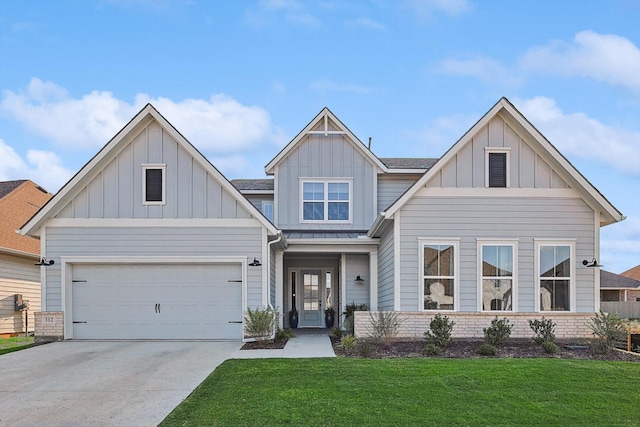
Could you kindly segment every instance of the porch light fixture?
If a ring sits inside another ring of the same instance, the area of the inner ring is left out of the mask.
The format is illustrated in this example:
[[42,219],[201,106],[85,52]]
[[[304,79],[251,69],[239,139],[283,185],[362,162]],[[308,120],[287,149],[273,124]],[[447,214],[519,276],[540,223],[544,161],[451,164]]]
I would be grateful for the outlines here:
[[48,260],[44,257],[41,257],[38,263],[34,264],[37,266],[50,266],[54,264],[54,259]]
[[596,258],[593,258],[592,261],[584,260],[582,262],[583,265],[589,268],[598,267],[603,267],[603,265],[601,265],[597,262]]
[[256,259],[258,258],[254,258],[253,262],[252,262],[247,265],[252,266],[260,266],[262,265],[259,260]]
[[360,283],[364,282],[364,278],[363,280],[359,274],[354,281],[358,283]]

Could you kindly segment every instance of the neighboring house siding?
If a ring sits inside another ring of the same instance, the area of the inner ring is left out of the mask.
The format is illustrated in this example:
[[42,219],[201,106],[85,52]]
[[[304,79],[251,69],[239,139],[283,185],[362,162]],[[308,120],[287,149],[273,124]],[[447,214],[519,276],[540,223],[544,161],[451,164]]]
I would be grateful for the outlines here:
[[0,333],[5,333],[24,332],[24,313],[19,311],[14,311],[14,294],[22,294],[24,301],[28,300],[30,304],[29,310],[28,329],[34,331],[34,318],[33,313],[41,310],[40,303],[41,298],[40,281],[40,268],[34,265],[37,260],[4,254],[0,254],[0,305]]
[[509,147],[509,162],[508,166],[511,188],[569,188],[566,183],[550,166],[547,161],[538,155],[524,139],[520,137],[506,121],[499,117],[495,117],[488,125],[483,128],[474,136],[473,140],[459,151],[453,160],[449,161],[434,177],[429,183],[429,187],[485,187],[485,147],[500,148]]
[[576,252],[570,260],[575,263],[576,281],[576,312],[594,312],[594,269],[582,268],[580,260],[593,258],[595,245],[594,212],[580,198],[474,197],[461,198],[447,197],[415,197],[402,208],[401,213],[401,310],[408,311],[419,310],[420,288],[418,245],[417,238],[441,238],[460,239],[460,311],[477,311],[478,302],[477,238],[518,239],[518,312],[534,312],[535,287],[536,275],[534,261],[534,239],[576,240]]
[[[166,132],[157,123],[153,122],[134,138],[131,144],[127,146],[97,174],[57,216],[59,218],[249,218],[250,214],[186,151]],[[143,205],[142,176],[142,164],[166,164],[166,204],[157,206]]]
[[[369,296],[371,284],[369,278],[369,260],[368,255],[349,254],[343,256],[347,257],[346,264],[346,271],[344,272],[346,279],[346,283],[345,304],[355,303],[358,304],[365,304],[370,308],[370,300]],[[364,280],[364,282],[355,282],[354,280],[359,274]]]
[[379,253],[378,295],[378,309],[382,311],[389,311],[394,309],[394,245],[393,226],[388,226],[381,234],[378,255]]
[[419,179],[421,175],[418,174],[414,175],[378,175],[377,200],[377,208],[378,212],[382,212],[396,200],[412,185]]
[[[341,135],[309,135],[279,164],[277,170],[276,191],[279,195],[278,200],[277,215],[278,227],[282,229],[368,229],[375,218],[374,191],[377,176],[375,167],[349,142]],[[352,200],[352,221],[348,224],[343,224],[327,222],[321,223],[300,223],[300,178],[342,178],[353,179],[353,185],[351,190]]]
[[[252,261],[254,257],[262,261],[262,240],[263,236],[261,227],[131,227],[124,228],[108,227],[83,228],[79,227],[48,227],[46,237],[46,253],[51,258],[82,256],[105,257],[120,257],[133,256],[143,257],[166,256],[178,257],[203,256],[245,256]],[[47,268],[47,311],[61,311],[61,279],[60,262]],[[248,276],[247,291],[247,303],[249,307],[263,306],[262,293],[262,267],[249,267],[247,272]]]

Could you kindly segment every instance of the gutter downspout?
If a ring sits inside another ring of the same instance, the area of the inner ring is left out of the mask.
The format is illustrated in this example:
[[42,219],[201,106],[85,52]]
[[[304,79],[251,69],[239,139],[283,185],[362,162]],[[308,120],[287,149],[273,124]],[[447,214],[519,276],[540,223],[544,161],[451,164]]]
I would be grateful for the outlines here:
[[[276,243],[280,242],[282,239],[282,235],[283,234],[279,233],[278,238],[268,243],[268,250],[266,264],[268,277],[270,283],[270,273],[271,257],[270,258],[271,250],[271,246]],[[267,287],[267,300],[269,308],[273,309],[273,307],[270,300],[270,294],[271,292],[269,283]]]

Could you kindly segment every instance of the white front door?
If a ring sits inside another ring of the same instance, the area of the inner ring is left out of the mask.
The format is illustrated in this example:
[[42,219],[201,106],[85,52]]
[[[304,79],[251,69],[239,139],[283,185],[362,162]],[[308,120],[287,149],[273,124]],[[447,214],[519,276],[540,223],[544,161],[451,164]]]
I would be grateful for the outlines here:
[[298,286],[298,294],[301,297],[299,307],[300,311],[299,316],[299,327],[323,327],[323,303],[324,283],[321,270],[304,270],[300,272],[300,280]]

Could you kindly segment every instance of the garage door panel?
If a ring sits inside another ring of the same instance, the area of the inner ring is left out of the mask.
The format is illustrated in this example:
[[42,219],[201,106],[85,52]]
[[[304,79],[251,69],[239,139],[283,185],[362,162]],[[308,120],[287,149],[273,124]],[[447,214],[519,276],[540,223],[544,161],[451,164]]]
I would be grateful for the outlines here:
[[73,335],[75,339],[240,339],[242,335],[242,325],[228,322],[242,320],[242,284],[234,281],[242,277],[240,264],[196,264],[192,265],[142,264],[108,265],[91,264],[73,266],[72,305],[72,315],[73,325]]

